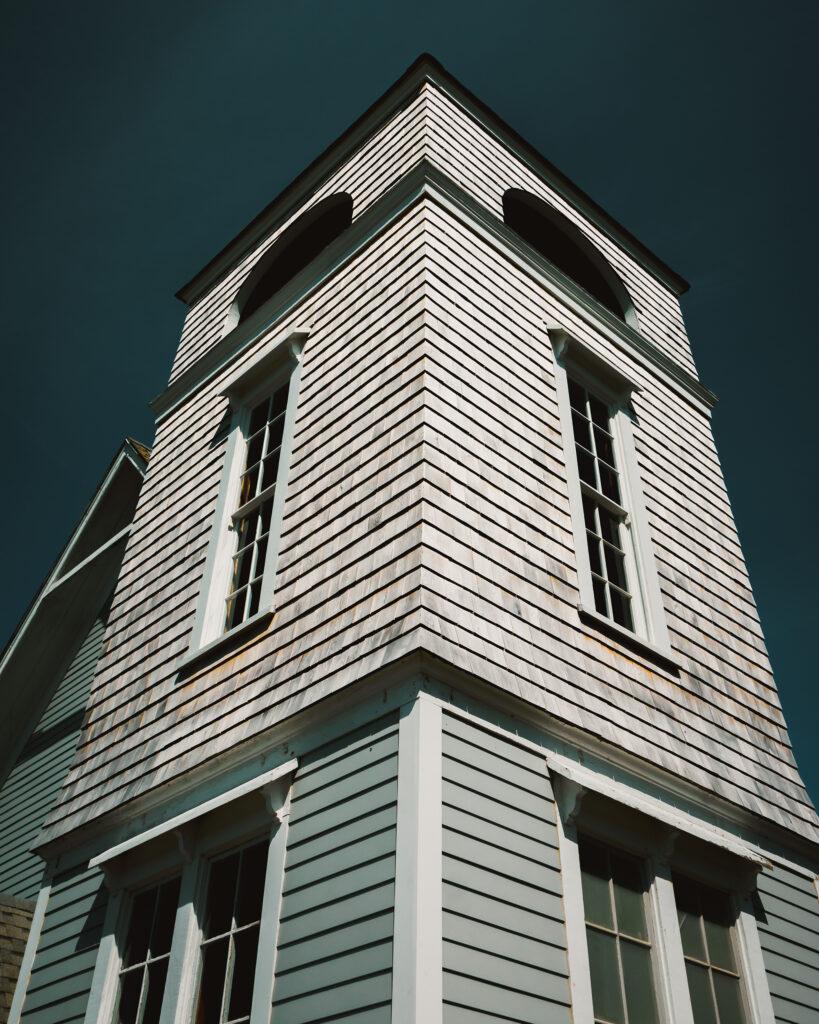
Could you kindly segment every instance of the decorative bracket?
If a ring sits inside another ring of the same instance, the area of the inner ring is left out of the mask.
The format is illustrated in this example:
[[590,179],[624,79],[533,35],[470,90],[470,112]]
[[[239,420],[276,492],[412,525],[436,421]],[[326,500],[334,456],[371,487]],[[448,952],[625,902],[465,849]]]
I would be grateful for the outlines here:
[[100,865],[100,870],[102,871],[106,887],[113,894],[119,892],[123,887],[123,875],[120,862],[115,861],[109,861]]
[[580,813],[583,799],[587,791],[587,787],[563,775],[553,773],[552,777],[559,810],[565,827],[573,827]]
[[290,797],[293,775],[289,774],[261,787],[260,791],[263,797],[267,811],[273,817],[282,825],[288,817],[290,810]]
[[176,840],[179,851],[186,863],[191,863],[194,858],[196,853],[195,834],[195,829],[194,825],[189,823],[178,827],[173,830],[173,834]]

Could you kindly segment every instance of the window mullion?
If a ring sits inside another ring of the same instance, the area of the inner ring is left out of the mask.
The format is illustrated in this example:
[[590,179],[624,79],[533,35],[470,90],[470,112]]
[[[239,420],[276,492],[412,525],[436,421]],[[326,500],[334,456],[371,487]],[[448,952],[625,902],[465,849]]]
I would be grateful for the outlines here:
[[175,1024],[180,1021],[192,1019],[194,1000],[199,969],[199,948],[201,940],[201,927],[197,911],[204,894],[204,887],[206,862],[201,858],[197,857],[185,864],[182,873],[179,898],[171,944],[165,990],[159,1024]]
[[661,981],[658,994],[662,994],[661,1018],[672,1024],[694,1024],[693,1010],[689,992],[671,872],[668,863],[655,858],[652,863],[653,879],[651,888],[656,936],[655,948]]

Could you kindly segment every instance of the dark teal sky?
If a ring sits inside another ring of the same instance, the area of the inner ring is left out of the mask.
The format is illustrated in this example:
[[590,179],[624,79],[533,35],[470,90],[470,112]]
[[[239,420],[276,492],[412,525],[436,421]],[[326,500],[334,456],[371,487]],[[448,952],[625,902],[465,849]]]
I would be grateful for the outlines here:
[[421,51],[430,50],[462,81],[693,285],[683,307],[702,378],[720,397],[714,429],[797,756],[814,798],[819,799],[816,674],[812,647],[818,632],[816,333],[815,319],[818,152],[816,125],[819,7],[813,2],[609,0],[391,3],[380,0],[113,3],[109,2],[4,4],[0,65],[3,151],[2,421],[5,461],[2,543],[6,575],[0,605],[0,643],[5,641],[65,541],[123,435],[153,438],[147,401],[164,387],[184,313],[172,294],[389,85]]

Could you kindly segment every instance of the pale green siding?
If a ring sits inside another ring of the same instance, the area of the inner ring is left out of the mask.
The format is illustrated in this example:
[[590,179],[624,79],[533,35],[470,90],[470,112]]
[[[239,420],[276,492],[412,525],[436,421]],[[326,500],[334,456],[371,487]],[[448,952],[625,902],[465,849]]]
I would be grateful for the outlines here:
[[815,883],[808,878],[779,866],[761,873],[758,882],[759,905],[757,911],[758,928],[776,1017],[778,1024],[815,1024],[819,1019],[819,902]]
[[53,882],[44,922],[23,1008],[22,1024],[71,1024],[84,1018],[106,907],[106,891],[101,874],[97,871],[78,868],[57,875]]
[[540,1024],[566,1024],[570,1021],[568,974],[554,804],[543,758],[444,714],[443,759],[443,902],[444,1024],[489,1024],[492,1020]]
[[43,862],[30,851],[47,813],[56,801],[59,789],[76,749],[85,706],[95,668],[102,646],[104,623],[99,618],[92,627],[0,791],[0,892],[24,898],[35,898],[41,885]]
[[294,786],[285,873],[274,991],[274,1018],[277,1024],[312,1024],[330,1018],[358,1024],[388,1024],[390,1017],[395,857],[398,731],[396,718],[390,716],[319,750],[302,761]]

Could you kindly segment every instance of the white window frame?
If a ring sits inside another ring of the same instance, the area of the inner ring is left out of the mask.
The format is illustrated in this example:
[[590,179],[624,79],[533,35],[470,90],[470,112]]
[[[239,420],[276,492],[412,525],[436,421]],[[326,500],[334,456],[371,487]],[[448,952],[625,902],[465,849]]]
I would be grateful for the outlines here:
[[[555,379],[566,467],[572,528],[574,539],[580,597],[578,610],[583,620],[594,624],[629,644],[635,643],[675,667],[678,661],[671,649],[644,501],[634,442],[630,404],[632,395],[642,390],[618,370],[563,328],[551,324],[547,329],[554,353]],[[625,556],[634,628],[630,630],[598,612],[595,606],[583,508],[582,492],[575,453],[575,442],[568,383],[570,378],[608,404],[621,490],[621,503],[628,514],[622,526],[625,537]]]
[[[557,818],[573,1017],[575,1024],[594,1024],[591,983],[578,842],[579,833],[643,859],[648,887],[646,904],[660,1024],[694,1024],[672,880],[672,870],[730,894],[735,914],[734,935],[748,1024],[776,1024],[752,902],[756,873],[764,861],[754,856],[745,857],[740,872],[728,873],[717,857],[713,863],[706,854],[692,862],[687,855],[685,863],[674,857],[674,842],[680,830],[671,822],[649,817],[641,797],[623,804],[603,777],[590,788],[572,772],[565,773],[552,765],[552,782],[558,811]],[[582,813],[584,797],[589,792],[598,793],[633,815],[636,809],[644,827],[638,830]],[[714,848],[742,857],[741,846],[714,842]],[[699,839],[707,833],[699,828],[694,833]]]
[[[189,649],[182,661],[182,665],[220,647],[228,639],[263,626],[273,613],[276,571],[280,542],[282,521],[293,442],[294,424],[300,384],[302,350],[309,333],[309,328],[300,327],[291,330],[261,350],[249,365],[245,365],[226,382],[221,391],[230,402],[231,419],[221,479]],[[236,534],[232,520],[239,503],[239,487],[247,450],[246,436],[253,407],[289,380],[289,389],[259,607],[255,614],[229,630],[225,630],[225,603],[230,583],[232,557],[235,552]]]
[[[266,838],[269,842],[250,1024],[269,1024],[272,1003],[275,962],[287,840],[291,789],[297,765],[295,758],[280,767],[211,800],[93,858],[88,866],[102,869],[110,896],[83,1024],[113,1024],[119,991],[119,978],[131,904],[131,893],[180,875],[181,882],[160,1019],[161,1024],[188,1024],[193,1018],[197,998],[209,862],[220,855]],[[264,809],[250,815],[233,811],[237,801],[255,792],[264,797]]]

